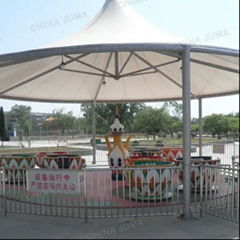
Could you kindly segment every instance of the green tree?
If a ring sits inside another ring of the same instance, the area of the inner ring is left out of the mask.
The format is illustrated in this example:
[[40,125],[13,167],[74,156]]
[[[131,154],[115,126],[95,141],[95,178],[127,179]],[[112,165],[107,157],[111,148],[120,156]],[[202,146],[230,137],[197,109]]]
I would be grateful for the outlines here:
[[84,118],[76,118],[74,122],[74,128],[77,132],[81,134],[82,133],[88,133],[86,132],[88,124],[86,119]]
[[[127,132],[132,132],[133,128],[133,119],[139,111],[143,108],[144,104],[137,104],[133,103],[135,104],[117,104],[119,105],[113,104],[96,104],[95,108],[96,118],[96,132],[99,134],[104,134],[108,132],[114,120],[116,112],[116,106],[118,106],[120,116],[120,120],[123,125],[124,125],[126,133]],[[91,133],[92,127],[92,105],[90,104],[82,104],[81,109],[86,120],[86,128],[88,129],[88,133]]]
[[222,136],[226,136],[229,130],[229,126],[228,117],[221,114],[212,114],[212,115],[205,117],[204,120],[203,128],[206,132],[211,134],[214,137],[218,136],[218,139],[221,139]]
[[11,119],[15,120],[17,124],[17,131],[19,132],[20,136],[20,140],[22,140],[22,137],[23,135],[28,136],[30,135],[31,123],[31,107],[22,105],[14,105],[11,110],[9,114],[11,118]]
[[61,130],[62,135],[64,135],[67,131],[68,133],[72,130],[74,130],[75,117],[74,117],[72,112],[64,113],[64,109],[57,109],[59,110],[54,110],[52,116],[52,117],[56,119],[52,122],[52,124],[54,127],[55,128]]
[[163,107],[168,113],[171,117],[169,120],[168,126],[168,130],[171,135],[171,137],[174,137],[174,133],[177,134],[177,135],[179,139],[182,135],[183,121],[183,104],[180,102],[174,101],[170,101],[172,102],[168,102],[164,103]]
[[168,131],[171,135],[172,139],[174,137],[174,133],[176,134],[177,132],[178,137],[179,137],[183,136],[180,134],[182,131],[183,124],[182,120],[178,119],[177,117],[171,116],[170,116],[168,124]]
[[230,131],[231,136],[235,138],[235,137],[239,137],[239,114],[237,115],[236,113],[236,116],[229,116],[228,119],[229,133]]
[[149,135],[153,135],[153,136],[154,141],[157,134],[161,134],[162,135],[167,133],[168,131],[168,125],[170,117],[164,108],[158,109],[154,109],[151,107],[145,107],[142,111],[138,112],[133,122],[134,126],[134,130],[138,132],[142,132],[147,134],[147,136]]
[[3,112],[3,107],[1,107],[0,110],[0,136],[2,143],[2,147],[3,145],[3,141],[5,141],[7,137],[5,122],[4,111]]
[[180,120],[182,120],[183,116],[183,104],[176,101],[170,101],[172,102],[168,102],[164,103],[164,104],[163,108],[167,110],[169,113],[171,115],[175,117]]
[[192,138],[196,137],[199,131],[199,124],[195,122],[192,122],[191,127],[191,134]]

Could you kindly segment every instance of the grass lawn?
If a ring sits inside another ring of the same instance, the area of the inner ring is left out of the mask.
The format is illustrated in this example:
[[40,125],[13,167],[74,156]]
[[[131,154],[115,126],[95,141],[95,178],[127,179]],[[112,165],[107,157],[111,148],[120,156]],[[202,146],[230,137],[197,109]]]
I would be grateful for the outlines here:
[[[159,143],[163,143],[165,145],[182,145],[183,143],[183,139],[181,138],[162,138],[154,141],[152,140],[133,140],[132,142],[138,141],[141,145],[147,144],[147,145]],[[208,143],[215,142],[213,143],[220,142],[218,143],[229,141],[234,141],[232,140],[226,139],[208,138],[203,138],[202,141],[204,143]],[[198,138],[194,138],[193,140],[192,138],[192,144],[197,144],[199,143],[199,139]]]

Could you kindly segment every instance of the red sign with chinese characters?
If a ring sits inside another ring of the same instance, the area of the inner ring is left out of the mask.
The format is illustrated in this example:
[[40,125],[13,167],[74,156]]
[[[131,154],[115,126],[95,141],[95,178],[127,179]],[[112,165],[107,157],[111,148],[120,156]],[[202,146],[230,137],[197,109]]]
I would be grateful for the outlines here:
[[56,170],[28,169],[27,172],[27,190],[31,192],[55,193],[80,193],[80,183],[83,179],[79,171],[69,170]]

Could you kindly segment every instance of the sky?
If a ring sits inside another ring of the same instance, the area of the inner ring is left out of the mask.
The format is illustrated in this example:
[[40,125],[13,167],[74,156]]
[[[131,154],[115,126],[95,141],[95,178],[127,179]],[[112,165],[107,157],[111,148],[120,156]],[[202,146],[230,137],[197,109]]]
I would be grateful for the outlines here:
[[[105,0],[21,0],[1,0],[0,15],[0,54],[15,52],[32,49],[43,46],[56,41],[81,30],[98,12],[104,4]],[[178,37],[188,43],[217,46],[230,48],[239,49],[239,0],[151,0],[122,0],[123,5],[128,4],[132,6],[136,11],[157,27],[162,30]],[[209,115],[213,113],[221,114],[235,113],[239,111],[239,95],[232,96],[213,98],[203,100],[203,116]],[[14,101],[0,99],[0,106],[3,106],[4,111],[10,111],[15,104],[31,106],[33,112],[45,112],[50,113],[54,110],[64,108],[66,112],[72,111],[74,116],[79,117],[81,113],[79,104],[57,104]],[[198,104],[197,100],[192,100],[192,117],[198,117]],[[157,107],[161,107],[163,103],[154,103],[150,106]]]

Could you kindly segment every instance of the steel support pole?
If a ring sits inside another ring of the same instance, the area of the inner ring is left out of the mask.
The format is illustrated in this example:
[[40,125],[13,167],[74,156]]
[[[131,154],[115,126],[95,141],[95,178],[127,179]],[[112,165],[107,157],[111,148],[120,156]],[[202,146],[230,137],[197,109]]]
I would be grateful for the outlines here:
[[203,131],[202,124],[202,98],[199,98],[199,156],[202,156],[202,131],[203,133],[202,129]]
[[184,206],[183,219],[188,221],[192,219],[191,208],[191,152],[191,84],[190,77],[191,73],[190,68],[190,48],[189,46],[185,46],[183,53],[182,63],[183,93],[183,160],[184,158],[183,166],[184,176],[183,180],[184,196]]
[[92,139],[93,155],[93,160],[92,164],[96,164],[96,115],[95,110],[96,104],[94,101],[92,104]]

